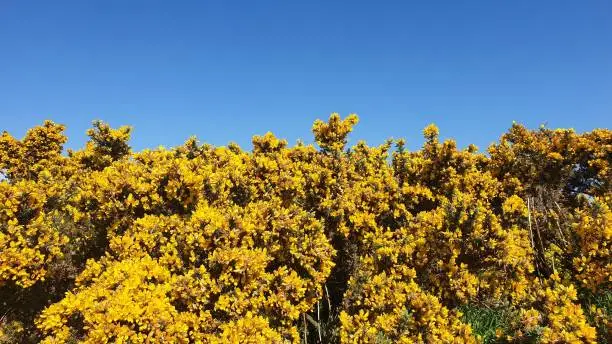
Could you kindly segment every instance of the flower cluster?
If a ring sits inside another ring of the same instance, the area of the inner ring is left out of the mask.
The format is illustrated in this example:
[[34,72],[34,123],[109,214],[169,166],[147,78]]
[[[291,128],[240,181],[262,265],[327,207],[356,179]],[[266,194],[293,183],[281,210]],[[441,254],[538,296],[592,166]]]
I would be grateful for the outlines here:
[[44,208],[52,202],[53,195],[51,189],[45,189],[31,181],[23,180],[14,184],[0,183],[0,232],[0,286],[13,282],[24,288],[28,288],[38,281],[45,279],[49,263],[63,255],[62,250],[69,240],[67,236],[59,231],[56,227],[61,225],[57,219],[57,211],[45,212]]
[[[485,154],[472,145],[460,150],[453,140],[441,141],[437,126],[425,127],[423,148],[410,152],[402,139],[371,147],[362,141],[347,147],[348,138],[359,118],[332,114],[328,121],[317,120],[312,128],[316,146],[299,143],[293,146],[269,133],[252,138],[253,149],[247,152],[233,143],[218,148],[190,138],[180,147],[133,152],[129,144],[131,127],[113,128],[99,121],[86,133],[90,138],[82,149],[63,153],[64,127],[48,121],[18,139],[5,132],[0,139],[0,342],[175,343],[466,343],[489,342],[596,343],[609,337],[610,308],[611,282],[612,132],[601,128],[581,135],[572,130],[528,129],[515,123]],[[472,316],[479,308],[498,312],[508,318],[486,332]]]

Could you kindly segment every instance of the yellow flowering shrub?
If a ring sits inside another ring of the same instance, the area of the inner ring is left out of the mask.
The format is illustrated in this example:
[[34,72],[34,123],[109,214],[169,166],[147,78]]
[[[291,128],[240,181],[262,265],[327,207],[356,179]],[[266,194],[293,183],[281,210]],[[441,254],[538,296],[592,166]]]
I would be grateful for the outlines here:
[[[192,288],[185,286],[180,296],[185,307],[195,312],[210,311],[223,319],[235,319],[248,313],[265,315],[273,321],[286,327],[286,334],[296,335],[290,325],[302,314],[309,310],[321,295],[321,287],[331,270],[334,251],[327,241],[321,224],[310,215],[297,207],[283,208],[280,203],[256,202],[244,208],[236,206],[218,209],[203,203],[196,208],[189,221],[185,222],[177,217],[158,217],[148,216],[140,220],[121,237],[114,238],[110,244],[111,251],[121,260],[134,256],[151,255],[175,274],[183,274],[180,279],[182,283],[198,285],[206,281],[206,293],[199,287],[200,292],[194,294]],[[191,280],[196,275],[211,281]]]
[[[180,314],[172,304],[171,294],[172,288],[170,272],[150,257],[144,257],[139,259],[127,259],[120,262],[90,262],[77,282],[76,290],[67,294],[62,301],[49,307],[41,314],[39,327],[43,332],[52,334],[44,339],[42,343],[60,343],[75,339],[87,343],[115,342],[126,343],[142,343],[148,341],[157,341],[188,342],[188,331],[193,318],[188,314]],[[89,279],[96,280],[92,284]]]
[[565,285],[559,281],[559,276],[553,274],[550,279],[543,281],[534,280],[538,287],[532,296],[532,303],[530,308],[521,308],[518,318],[514,320],[514,332],[508,339],[519,342],[533,336],[543,343],[596,343],[597,334],[595,328],[587,323],[587,319],[580,305],[576,304],[577,292],[573,284]]
[[[482,154],[473,144],[461,150],[453,140],[442,141],[437,126],[425,127],[423,148],[409,152],[403,140],[389,140],[376,147],[360,141],[348,146],[349,136],[358,121],[356,114],[342,118],[334,112],[327,121],[315,120],[312,130],[316,145],[290,144],[270,133],[253,137],[250,152],[233,143],[219,147],[200,143],[193,136],[180,146],[133,152],[129,144],[131,127],[114,128],[97,120],[86,133],[89,138],[82,149],[64,151],[64,126],[49,121],[29,130],[21,140],[4,131],[0,137],[0,343],[106,343],[478,343],[605,343],[609,336],[612,266],[610,252],[612,189],[612,132],[603,128],[580,134],[570,129],[529,129],[516,123]],[[482,308],[501,317],[483,322],[474,317]]]
[[92,128],[87,130],[87,134],[90,138],[83,149],[77,152],[69,151],[69,154],[72,159],[90,169],[100,170],[112,164],[113,162],[129,156],[131,149],[128,143],[131,133],[131,127],[124,126],[118,129],[113,129],[107,124],[100,121],[95,121]]
[[56,124],[51,121],[45,121],[43,125],[28,130],[25,136],[22,140],[17,140],[5,131],[0,138],[0,171],[12,180],[18,180],[23,179],[30,180],[34,180],[38,179],[38,173],[45,172],[59,173],[64,162],[65,158],[61,155],[63,146],[67,139],[63,134],[64,129],[63,125]]
[[603,198],[596,198],[584,209],[578,209],[575,215],[576,221],[572,226],[578,238],[579,253],[573,260],[575,270],[579,273],[574,277],[585,287],[595,291],[603,287],[604,288],[612,283],[612,259],[610,259],[612,252],[612,212],[610,208],[612,204],[612,196],[607,196]]
[[52,261],[62,256],[62,249],[69,239],[57,230],[53,218],[56,214],[52,212],[45,212],[44,208],[50,201],[48,192],[35,182],[24,180],[11,184],[4,181],[0,182],[0,233],[0,286],[12,282],[24,288],[29,287],[46,276],[48,264]]
[[457,313],[443,306],[435,296],[427,293],[415,282],[416,272],[411,266],[415,248],[423,240],[414,237],[405,230],[400,230],[393,233],[377,233],[372,239],[371,253],[361,258],[344,297],[344,309],[340,315],[340,340],[345,343],[377,343],[381,342],[418,343],[428,342],[445,343],[475,343],[470,326],[461,322]]

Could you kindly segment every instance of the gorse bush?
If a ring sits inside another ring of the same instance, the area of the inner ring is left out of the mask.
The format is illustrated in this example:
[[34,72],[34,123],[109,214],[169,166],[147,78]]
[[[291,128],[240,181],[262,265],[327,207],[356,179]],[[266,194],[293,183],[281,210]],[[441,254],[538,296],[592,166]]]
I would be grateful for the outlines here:
[[529,129],[515,123],[484,155],[472,145],[461,151],[452,140],[440,141],[436,126],[425,127],[423,149],[411,152],[400,139],[373,148],[362,142],[347,148],[347,138],[359,119],[332,114],[328,121],[315,121],[313,131],[317,147],[299,143],[292,147],[270,133],[253,137],[253,151],[244,151],[234,143],[222,148],[199,143],[192,137],[179,147],[133,152],[129,145],[130,127],[115,129],[96,121],[83,150],[63,152],[63,126],[47,121],[18,140],[4,131],[0,143],[0,343],[286,343],[530,343],[605,343],[610,337],[612,267],[612,132],[601,128],[581,135],[571,130]]

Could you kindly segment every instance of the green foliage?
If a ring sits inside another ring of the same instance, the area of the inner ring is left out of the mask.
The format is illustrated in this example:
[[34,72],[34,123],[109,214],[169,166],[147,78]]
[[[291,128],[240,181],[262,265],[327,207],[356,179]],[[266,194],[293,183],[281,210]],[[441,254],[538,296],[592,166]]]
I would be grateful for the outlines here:
[[498,332],[504,333],[509,330],[513,316],[517,316],[506,308],[495,308],[481,307],[473,305],[465,305],[459,309],[463,313],[462,320],[471,325],[474,333],[480,336],[484,344],[495,343],[501,341],[496,337]]

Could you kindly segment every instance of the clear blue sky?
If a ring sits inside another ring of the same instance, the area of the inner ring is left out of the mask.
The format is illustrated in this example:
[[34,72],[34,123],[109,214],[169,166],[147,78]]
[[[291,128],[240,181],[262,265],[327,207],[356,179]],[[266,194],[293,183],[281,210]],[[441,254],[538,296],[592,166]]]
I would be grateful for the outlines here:
[[612,0],[426,1],[162,1],[108,0],[48,1],[0,0],[0,128],[21,137],[27,129],[47,118],[68,125],[69,147],[80,147],[86,139],[84,132],[94,119],[102,119],[114,125],[129,124],[134,126],[133,147],[176,146],[193,134],[203,141],[219,145],[234,141],[249,149],[251,135],[270,131],[293,142],[299,137],[310,143],[312,120],[326,117],[332,112],[360,114],[361,122],[351,137],[377,144],[390,136],[407,138],[411,149],[422,144],[421,129],[432,121],[440,126],[443,136],[456,138],[462,147],[472,142],[484,148],[516,120],[534,128],[543,122],[552,127],[573,127],[582,132],[597,127],[610,127],[612,115]]

